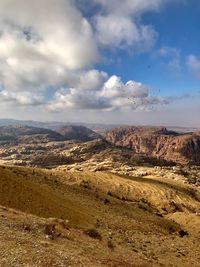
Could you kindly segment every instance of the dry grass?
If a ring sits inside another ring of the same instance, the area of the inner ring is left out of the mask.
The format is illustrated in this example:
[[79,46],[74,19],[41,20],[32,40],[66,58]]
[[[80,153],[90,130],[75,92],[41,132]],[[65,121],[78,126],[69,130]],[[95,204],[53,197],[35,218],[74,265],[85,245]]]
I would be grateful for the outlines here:
[[180,183],[165,179],[166,180],[147,178],[136,178],[128,176],[120,175],[113,174],[108,172],[76,172],[66,171],[57,174],[60,181],[67,184],[73,181],[73,184],[77,184],[89,189],[103,192],[110,196],[126,201],[132,202],[139,201],[140,207],[149,210],[154,210],[158,212],[167,213],[179,211],[200,212],[200,192],[194,188]]
[[52,217],[64,219],[68,219],[71,225],[79,227],[87,226],[92,219],[87,210],[75,203],[63,192],[65,188],[61,188],[61,190],[55,189],[58,187],[56,179],[52,179],[50,184],[45,174],[41,172],[30,169],[20,168],[14,168],[10,167],[5,169],[1,167],[0,170],[0,204],[9,207],[46,218]]
[[[187,206],[191,206],[196,211],[199,207],[198,192],[190,192],[191,188],[184,185],[147,179],[141,181],[108,173],[70,172],[62,173],[47,170],[17,167],[2,167],[0,169],[0,204],[23,212],[7,209],[0,206],[0,266],[52,266],[93,267],[110,266],[114,267],[155,266],[179,266],[183,267],[198,266],[199,260],[199,234],[200,216],[191,213]],[[161,203],[165,203],[166,208],[171,201],[182,207],[183,211],[174,213],[170,209],[162,210]],[[188,232],[188,236],[179,237],[182,231]],[[26,214],[30,213],[41,217]],[[69,220],[68,224],[65,219]],[[195,225],[191,226],[194,221]]]

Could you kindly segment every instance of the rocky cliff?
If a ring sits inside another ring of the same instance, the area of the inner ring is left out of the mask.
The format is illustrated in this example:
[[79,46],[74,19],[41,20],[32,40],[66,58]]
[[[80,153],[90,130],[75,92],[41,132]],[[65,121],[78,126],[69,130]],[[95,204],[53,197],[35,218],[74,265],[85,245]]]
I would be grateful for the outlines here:
[[172,161],[183,164],[193,164],[200,165],[200,132],[181,134],[172,131],[168,131],[165,127],[151,127],[131,126],[126,127],[119,127],[112,129],[105,134],[106,140],[116,145],[132,149],[137,153],[143,153],[149,156],[154,156],[158,158],[162,158],[166,160]]

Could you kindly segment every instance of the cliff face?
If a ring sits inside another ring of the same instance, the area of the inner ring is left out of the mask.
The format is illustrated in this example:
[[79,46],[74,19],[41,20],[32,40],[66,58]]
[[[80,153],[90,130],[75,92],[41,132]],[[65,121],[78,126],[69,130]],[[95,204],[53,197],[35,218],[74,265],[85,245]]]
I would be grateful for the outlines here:
[[179,134],[175,132],[169,131],[163,127],[144,127],[130,126],[128,127],[118,127],[111,130],[106,133],[105,137],[107,141],[119,146],[129,148],[133,150],[138,153],[143,153],[149,156],[153,156],[167,160],[172,161],[183,164],[195,164],[200,165],[200,132],[183,134]]

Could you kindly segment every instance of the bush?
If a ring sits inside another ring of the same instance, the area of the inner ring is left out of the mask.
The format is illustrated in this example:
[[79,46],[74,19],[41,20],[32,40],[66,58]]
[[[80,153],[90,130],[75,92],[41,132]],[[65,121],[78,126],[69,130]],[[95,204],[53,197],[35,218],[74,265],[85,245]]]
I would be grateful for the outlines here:
[[92,238],[97,239],[101,241],[102,239],[102,238],[99,232],[95,229],[87,229],[89,230],[85,230],[84,233]]
[[107,245],[109,249],[114,250],[114,246],[112,240],[110,238],[107,242]]

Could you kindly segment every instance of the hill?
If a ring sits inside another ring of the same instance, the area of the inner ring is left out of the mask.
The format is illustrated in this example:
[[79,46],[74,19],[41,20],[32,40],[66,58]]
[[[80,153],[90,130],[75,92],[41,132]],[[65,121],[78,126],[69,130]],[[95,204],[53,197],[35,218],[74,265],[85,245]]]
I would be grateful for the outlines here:
[[41,128],[28,126],[24,125],[10,125],[6,126],[1,126],[0,129],[0,136],[22,136],[27,135],[44,134],[55,134],[56,136],[55,132],[48,129]]
[[90,141],[96,139],[101,138],[101,135],[100,135],[93,131],[83,126],[66,126],[56,129],[56,132],[63,136],[66,140],[71,140],[73,139],[86,142],[86,141]]
[[200,165],[200,132],[181,134],[172,131],[168,131],[165,127],[149,127],[131,126],[126,127],[119,127],[112,129],[105,134],[106,140],[118,146],[125,147],[131,149],[137,153],[142,153],[148,156],[153,156],[158,158],[162,158],[169,161],[170,160],[182,164],[193,164]]
[[[33,138],[35,137],[39,139],[39,136],[44,136],[50,139],[55,141],[58,140],[63,140],[63,137],[59,134],[51,130],[47,129],[40,128],[23,125],[10,125],[6,126],[1,126],[0,129],[0,140],[21,140],[21,142],[22,142],[29,138],[30,140],[30,136],[33,136]],[[25,140],[23,140],[23,136],[24,137],[26,136]]]
[[72,126],[70,125],[77,126],[84,126],[92,130],[101,134],[101,133],[105,133],[107,130],[120,125],[108,124],[93,123],[73,122],[69,122],[49,121],[42,121],[24,120],[4,119],[0,119],[0,126],[17,125],[25,125],[33,127],[45,128],[53,130],[55,130],[58,128],[66,126]]
[[78,172],[54,171],[31,168],[0,166],[0,265],[5,266],[80,266],[111,267],[118,266],[122,267],[165,266],[199,266],[199,232],[200,222],[199,218],[200,202],[199,190],[187,185],[167,179],[138,179],[102,172]]

